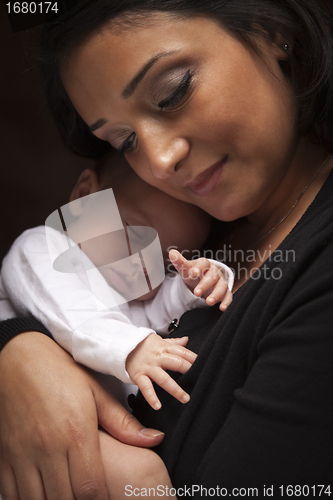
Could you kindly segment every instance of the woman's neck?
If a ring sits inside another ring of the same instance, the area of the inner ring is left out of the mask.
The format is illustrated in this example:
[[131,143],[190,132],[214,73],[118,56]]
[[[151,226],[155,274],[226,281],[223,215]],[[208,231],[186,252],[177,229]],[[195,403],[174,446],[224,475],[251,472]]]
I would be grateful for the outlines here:
[[279,223],[288,213],[298,199],[298,204],[298,212],[303,213],[313,200],[323,184],[332,168],[332,164],[329,160],[329,153],[323,146],[314,144],[308,138],[301,138],[292,162],[285,174],[282,180],[269,195],[257,210],[245,218],[250,226],[252,226],[254,232],[264,234]]
[[259,268],[292,230],[317,195],[333,167],[333,159],[324,147],[313,144],[306,139],[302,139],[299,146],[292,165],[281,183],[256,212],[236,222],[234,229],[227,238],[223,238],[219,245],[226,253],[227,264],[234,268],[236,275],[234,291],[247,281],[255,269]]

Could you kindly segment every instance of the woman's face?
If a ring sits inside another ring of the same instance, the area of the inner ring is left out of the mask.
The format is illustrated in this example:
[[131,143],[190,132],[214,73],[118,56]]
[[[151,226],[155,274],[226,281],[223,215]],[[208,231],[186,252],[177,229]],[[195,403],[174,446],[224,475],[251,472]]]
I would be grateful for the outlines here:
[[285,57],[283,49],[274,44],[260,40],[261,58],[212,20],[202,17],[183,19],[160,13],[149,17],[144,26],[112,30],[112,25],[95,34],[62,65],[61,72],[65,87],[78,112],[96,136],[111,143],[116,149],[122,149],[128,161],[142,179],[175,197],[198,206],[217,218],[227,221],[254,213],[272,196],[276,196],[295,152],[298,138],[296,128],[296,105],[294,95],[280,68],[279,61]]

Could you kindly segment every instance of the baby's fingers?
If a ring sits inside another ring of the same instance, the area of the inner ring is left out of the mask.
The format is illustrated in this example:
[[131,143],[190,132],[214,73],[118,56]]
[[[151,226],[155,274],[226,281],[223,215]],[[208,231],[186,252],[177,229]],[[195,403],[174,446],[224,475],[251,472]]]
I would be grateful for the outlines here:
[[[212,292],[210,293],[206,299],[207,304],[212,306],[218,302],[223,302],[225,298],[228,294],[229,291],[228,286],[224,280],[219,280],[214,287]],[[231,299],[232,301],[232,296]]]
[[168,342],[169,343],[171,343],[184,346],[184,348],[187,344],[189,339],[186,335],[185,337],[177,338],[165,338],[164,340]]
[[189,277],[193,266],[193,261],[190,261],[183,257],[181,253],[174,249],[170,250],[169,255],[170,260],[182,278],[185,279]]
[[[181,345],[171,342],[167,349],[167,353],[165,355],[165,360],[161,366],[168,369],[182,373],[186,373],[191,366],[194,362],[197,357],[197,354],[187,349]],[[169,363],[169,365],[165,367],[165,362]],[[172,339],[166,339],[168,342]]]
[[165,372],[161,367],[155,367],[153,372],[150,377],[162,388],[172,396],[176,399],[182,403],[186,403],[190,400],[190,396],[179,386],[175,380],[171,378],[169,374]]
[[221,284],[225,284],[224,290],[221,299],[216,299],[220,301],[226,292],[227,286],[224,277],[216,266],[211,266],[194,289],[194,294],[198,296],[202,295],[209,290],[215,285],[214,291],[219,284],[218,292],[213,296],[217,296],[218,293],[220,294],[223,287]]
[[[193,279],[198,278],[196,279],[202,278],[208,273],[211,271],[215,273],[215,271],[219,272],[217,267],[214,265],[212,265],[209,260],[203,257],[191,262],[193,262],[193,267],[191,271],[191,278]],[[217,279],[221,276],[218,273],[218,277]]]
[[141,392],[148,403],[153,409],[158,410],[161,408],[161,403],[156,394],[155,390],[151,381],[149,377],[145,375],[140,375],[136,381],[136,383],[138,386]]
[[226,294],[221,304],[220,304],[219,308],[221,311],[225,311],[228,306],[229,306],[233,299],[233,296],[229,289],[228,289]]

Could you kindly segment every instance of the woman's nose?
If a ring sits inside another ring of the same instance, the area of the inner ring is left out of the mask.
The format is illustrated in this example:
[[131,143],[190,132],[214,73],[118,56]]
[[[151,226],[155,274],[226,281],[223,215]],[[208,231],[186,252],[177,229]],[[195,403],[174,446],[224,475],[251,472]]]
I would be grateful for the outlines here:
[[190,149],[190,145],[188,140],[182,137],[176,136],[172,131],[161,130],[153,132],[151,131],[146,135],[141,143],[150,166],[153,176],[159,179],[165,179],[176,173],[181,166],[181,161],[187,157]]

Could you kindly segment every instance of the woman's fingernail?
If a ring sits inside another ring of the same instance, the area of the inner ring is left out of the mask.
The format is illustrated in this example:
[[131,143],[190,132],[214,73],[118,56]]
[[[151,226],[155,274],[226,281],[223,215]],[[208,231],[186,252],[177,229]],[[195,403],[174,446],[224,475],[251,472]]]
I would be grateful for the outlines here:
[[155,410],[159,410],[161,407],[161,403],[159,402],[155,402],[153,406]]
[[187,394],[185,394],[181,399],[181,400],[183,403],[187,403],[190,399],[190,396]]
[[155,429],[154,429],[145,428],[140,431],[140,434],[146,437],[154,438],[157,437],[164,436],[164,433]]
[[202,293],[202,289],[200,288],[196,289],[194,291],[196,295],[201,295]]

